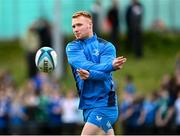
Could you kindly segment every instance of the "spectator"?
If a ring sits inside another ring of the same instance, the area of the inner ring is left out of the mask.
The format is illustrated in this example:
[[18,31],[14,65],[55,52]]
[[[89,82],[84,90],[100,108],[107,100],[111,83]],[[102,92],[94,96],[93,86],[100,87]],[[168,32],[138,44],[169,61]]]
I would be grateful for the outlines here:
[[117,0],[112,0],[112,6],[108,11],[107,15],[107,19],[111,27],[110,35],[111,41],[115,46],[117,50],[118,53],[119,49],[119,42],[118,44],[119,37],[118,39],[120,32],[119,34],[120,25],[119,10],[118,4],[119,6],[119,4]]
[[174,105],[175,100],[177,99],[177,95],[178,91],[180,88],[180,71],[176,69],[174,74],[171,78],[168,85],[168,89],[170,97],[170,104],[173,105]]
[[61,131],[62,119],[61,120],[62,112],[62,97],[59,91],[60,90],[52,90],[49,98],[48,111],[49,116],[49,120],[48,122],[50,130],[50,134],[61,134],[61,133],[62,129]]
[[127,134],[126,133],[128,129],[127,123],[127,119],[128,119],[130,115],[131,117],[131,110],[129,110],[130,108],[133,104],[133,97],[128,97],[130,96],[126,93],[123,93],[122,102],[121,101],[119,109],[120,113],[119,119],[122,126],[123,132],[123,134]]
[[125,122],[124,123],[124,125],[123,134],[127,135],[134,134],[140,134],[141,130],[141,128],[139,123],[138,121],[140,120],[138,120],[140,116],[142,107],[143,105],[143,97],[141,96],[136,96],[133,100],[133,101],[127,108],[123,115],[123,117],[121,117],[121,121]]
[[35,24],[35,28],[37,33],[39,37],[39,47],[43,47],[45,46],[52,47],[52,35],[50,22],[46,19],[44,18],[38,18],[40,19],[36,21]]
[[35,76],[37,72],[37,69],[35,63],[35,56],[36,52],[39,47],[40,41],[39,36],[37,32],[35,27],[35,23],[33,23],[32,26],[29,27],[26,33],[26,34],[22,40],[22,45],[26,52],[26,57],[28,72],[28,77],[31,78]]
[[0,93],[0,132],[1,136],[3,134],[7,134],[8,130],[7,132],[8,128],[7,130],[8,120],[8,114],[10,106],[10,103],[8,97],[6,95],[6,90],[1,90]]
[[75,96],[74,92],[72,91],[68,91],[70,92],[67,92],[66,96],[63,101],[62,104],[62,120],[65,128],[63,129],[64,131],[63,135],[64,134],[77,134],[81,132],[79,132],[77,133],[77,130],[73,129],[78,127],[79,120],[78,117],[79,112],[78,114],[78,100]]
[[24,91],[23,100],[24,107],[25,109],[25,114],[27,115],[27,119],[25,125],[26,129],[25,134],[36,134],[40,133],[39,128],[38,130],[37,117],[38,107],[39,103],[39,99],[37,95],[35,93],[35,85],[33,81],[31,80],[29,80],[25,86],[24,90],[21,91]]
[[126,79],[125,80],[126,84],[124,88],[124,91],[128,93],[129,94],[134,95],[136,91],[136,88],[133,82],[133,77],[130,75],[126,75]]
[[96,32],[98,36],[99,35],[101,30],[102,21],[101,17],[102,19],[102,8],[101,1],[99,0],[95,0],[95,1],[92,6],[91,12],[93,20],[93,25],[94,23],[93,27],[95,34]]
[[144,100],[142,109],[141,110],[140,119],[139,117],[138,122],[142,127],[141,134],[155,134],[155,121],[156,113],[158,105],[157,100],[158,96],[156,90],[151,94],[149,94],[145,100]]
[[134,52],[136,57],[139,58],[141,58],[143,56],[142,45],[142,22],[143,12],[143,8],[141,4],[138,0],[131,0],[132,2],[128,7],[126,13],[126,17],[127,31],[128,39],[128,43],[127,45],[128,49],[133,49]]
[[[26,118],[27,120],[27,116],[26,116],[24,107],[22,101],[21,103],[22,98],[22,94],[21,91],[17,91],[19,92],[16,92],[16,96],[14,93],[13,95],[14,97],[12,99],[9,112],[8,115],[9,113],[9,134],[13,134],[13,135],[18,134],[22,134],[26,131],[23,130],[25,129],[23,123],[24,125]],[[14,89],[13,91],[15,91]]]
[[157,132],[159,134],[172,134],[172,127],[174,112],[174,108],[171,104],[170,106],[170,102],[168,90],[167,90],[163,88],[161,88],[159,93],[160,95],[158,110],[157,109],[155,124],[156,122]]
[[45,46],[52,47],[52,41],[51,26],[49,22],[45,19],[44,18],[40,18],[40,19],[36,21],[28,28],[27,32],[22,41],[23,46],[24,48],[27,52],[27,56],[26,57],[27,59],[28,75],[31,79],[32,78],[37,74],[37,69],[35,63],[35,55],[38,49]]
[[175,120],[176,130],[176,134],[180,134],[180,89],[178,92],[178,96],[175,102],[175,106],[174,104],[175,108]]
[[126,115],[126,112],[128,109],[132,104],[135,97],[135,94],[136,88],[133,82],[133,77],[130,75],[126,75],[125,81],[125,85],[124,90],[122,94],[123,95],[123,99],[120,105],[120,120],[124,120],[122,119],[124,115],[125,113]]
[[49,123],[48,120],[48,109],[49,99],[50,93],[51,93],[53,89],[52,86],[50,82],[43,82],[42,86],[41,87],[41,91],[39,96],[38,97],[38,105],[37,109],[38,107],[36,114],[36,121],[38,122],[38,126],[39,128],[40,134],[47,134],[49,133],[48,124]]

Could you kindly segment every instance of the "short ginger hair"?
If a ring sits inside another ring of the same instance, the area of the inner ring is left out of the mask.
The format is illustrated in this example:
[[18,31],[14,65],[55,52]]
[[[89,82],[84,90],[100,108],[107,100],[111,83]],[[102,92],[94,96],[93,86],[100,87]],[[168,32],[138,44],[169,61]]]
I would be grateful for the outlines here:
[[74,13],[72,17],[72,18],[76,18],[80,16],[86,17],[87,18],[91,20],[92,20],[92,18],[91,14],[85,11],[79,11],[75,13]]

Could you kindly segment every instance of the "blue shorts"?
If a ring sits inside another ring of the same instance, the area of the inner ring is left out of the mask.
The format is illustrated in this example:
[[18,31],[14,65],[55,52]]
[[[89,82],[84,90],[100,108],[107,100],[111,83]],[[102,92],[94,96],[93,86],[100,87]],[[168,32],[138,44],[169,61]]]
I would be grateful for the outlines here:
[[115,123],[118,118],[118,107],[97,107],[99,108],[87,109],[83,110],[84,121],[87,122],[91,123],[101,128],[105,131],[106,134],[110,128],[111,129],[113,124]]

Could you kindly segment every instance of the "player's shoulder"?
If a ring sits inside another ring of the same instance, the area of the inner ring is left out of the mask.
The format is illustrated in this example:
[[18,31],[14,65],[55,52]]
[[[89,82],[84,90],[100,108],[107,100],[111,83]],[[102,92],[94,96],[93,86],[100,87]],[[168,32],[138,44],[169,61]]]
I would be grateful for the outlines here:
[[107,48],[114,48],[114,45],[110,42],[102,38],[99,38],[98,36],[97,41],[98,39],[99,44],[101,47],[102,49],[103,47],[103,50]]
[[72,50],[76,50],[80,49],[80,45],[79,47],[80,44],[78,40],[74,40],[70,42],[66,45],[66,50],[68,51]]
[[102,38],[98,37],[97,39],[100,44],[104,46],[112,46],[114,45],[110,42]]
[[100,44],[104,44],[105,45],[109,43],[108,41],[102,38],[98,37],[97,40]]
[[78,40],[74,40],[70,42],[66,45],[69,46],[73,46],[79,44],[79,41]]
[[65,46],[68,47],[79,47],[77,46],[81,43],[77,40],[74,40],[70,42]]

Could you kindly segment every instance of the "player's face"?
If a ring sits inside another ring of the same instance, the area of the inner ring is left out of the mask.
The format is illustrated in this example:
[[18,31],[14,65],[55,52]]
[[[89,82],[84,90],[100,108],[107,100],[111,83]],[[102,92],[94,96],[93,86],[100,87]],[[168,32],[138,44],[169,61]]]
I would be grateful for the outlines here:
[[93,35],[92,26],[92,21],[89,19],[85,17],[81,16],[80,16],[76,18],[73,18],[72,21],[72,29],[74,34],[76,38],[76,39],[80,39],[87,38]]

